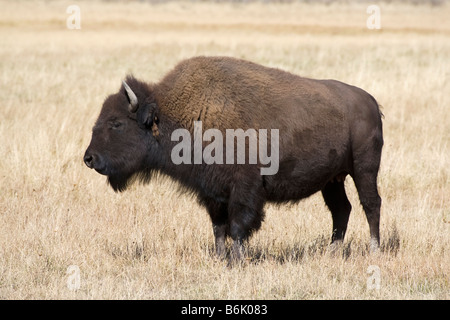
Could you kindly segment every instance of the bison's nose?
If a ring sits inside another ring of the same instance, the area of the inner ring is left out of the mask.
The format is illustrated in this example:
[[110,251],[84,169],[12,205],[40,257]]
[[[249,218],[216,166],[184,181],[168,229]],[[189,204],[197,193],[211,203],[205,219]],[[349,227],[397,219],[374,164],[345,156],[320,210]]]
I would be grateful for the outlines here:
[[90,154],[88,154],[86,153],[84,157],[84,161],[87,166],[92,169],[94,168],[94,160],[95,156]]

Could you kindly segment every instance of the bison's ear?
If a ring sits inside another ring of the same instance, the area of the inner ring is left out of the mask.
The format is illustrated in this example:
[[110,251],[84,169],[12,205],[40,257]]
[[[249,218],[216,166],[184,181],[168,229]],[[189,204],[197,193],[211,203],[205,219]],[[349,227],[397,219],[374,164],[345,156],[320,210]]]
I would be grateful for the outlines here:
[[137,114],[137,121],[139,125],[143,128],[150,129],[152,129],[153,133],[153,135],[159,135],[158,128],[157,130],[157,125],[159,122],[159,120],[157,108],[157,104],[155,103],[149,103],[151,104],[146,104],[142,107],[138,109]]

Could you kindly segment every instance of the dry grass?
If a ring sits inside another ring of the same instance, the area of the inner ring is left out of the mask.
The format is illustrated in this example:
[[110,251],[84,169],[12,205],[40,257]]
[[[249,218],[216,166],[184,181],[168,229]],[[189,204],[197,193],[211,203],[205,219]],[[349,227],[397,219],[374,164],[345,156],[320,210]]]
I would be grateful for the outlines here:
[[[0,229],[0,298],[5,299],[125,299],[449,299],[450,195],[450,38],[449,5],[441,7],[381,4],[382,31],[366,30],[366,4],[218,4],[178,2],[164,4],[80,2],[82,30],[66,30],[66,9],[70,2],[2,2],[0,17]],[[331,218],[319,194],[290,207],[267,206],[267,217],[262,228],[250,241],[250,260],[243,266],[230,269],[214,258],[212,229],[206,212],[190,198],[177,194],[172,183],[163,179],[145,187],[135,186],[124,194],[116,194],[105,184],[105,178],[86,168],[82,162],[82,156],[89,142],[91,129],[105,97],[119,88],[121,80],[128,71],[147,81],[156,81],[180,59],[200,54],[236,56],[315,78],[335,78],[361,87],[372,93],[384,107],[385,144],[379,181],[383,201],[381,231],[383,251],[375,256],[367,255],[368,226],[350,178],[347,183],[353,208],[342,256],[331,256],[326,251],[331,229]],[[366,284],[369,265],[378,265],[381,273],[381,290],[368,290]],[[80,289],[72,292],[67,286],[69,265],[80,267]]]

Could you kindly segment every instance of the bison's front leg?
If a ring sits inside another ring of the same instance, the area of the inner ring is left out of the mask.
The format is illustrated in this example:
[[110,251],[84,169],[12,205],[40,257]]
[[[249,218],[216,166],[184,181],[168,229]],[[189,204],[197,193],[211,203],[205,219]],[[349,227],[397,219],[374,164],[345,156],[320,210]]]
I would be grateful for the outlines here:
[[245,256],[245,248],[243,244],[243,240],[241,239],[236,239],[238,240],[234,240],[233,243],[231,254],[231,259],[230,257],[231,263],[242,262]]
[[225,224],[214,224],[213,222],[213,230],[215,238],[215,243],[216,255],[220,258],[225,258],[226,256],[226,249],[225,245],[226,235],[226,231],[227,225]]
[[263,208],[264,202],[258,195],[262,194],[250,189],[251,190],[243,190],[240,192],[235,192],[231,198],[230,196],[230,201],[228,205],[228,215],[230,235],[233,240],[231,259],[234,261],[240,261],[244,258],[245,252],[244,243],[253,232],[259,229],[263,220],[264,216]]
[[227,234],[228,222],[228,209],[227,204],[216,200],[213,198],[206,198],[201,201],[202,204],[204,204],[210,216],[212,223],[213,227],[213,231],[215,239],[215,245],[216,253],[219,258],[226,258],[226,251],[225,242]]

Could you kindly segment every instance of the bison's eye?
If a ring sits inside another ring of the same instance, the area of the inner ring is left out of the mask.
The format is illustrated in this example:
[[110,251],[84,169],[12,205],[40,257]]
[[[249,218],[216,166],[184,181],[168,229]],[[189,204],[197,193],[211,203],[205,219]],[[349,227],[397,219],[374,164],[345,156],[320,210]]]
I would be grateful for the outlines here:
[[117,120],[112,120],[108,122],[110,128],[116,130],[121,129],[123,125],[123,123]]

